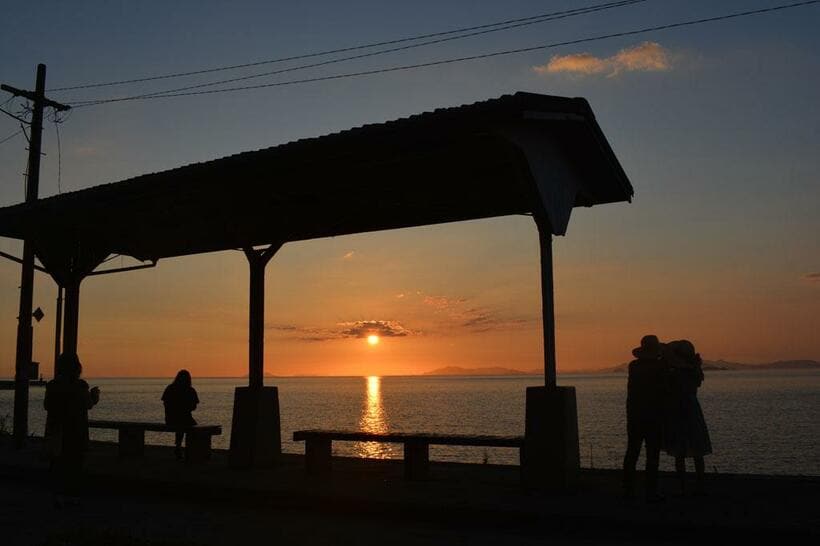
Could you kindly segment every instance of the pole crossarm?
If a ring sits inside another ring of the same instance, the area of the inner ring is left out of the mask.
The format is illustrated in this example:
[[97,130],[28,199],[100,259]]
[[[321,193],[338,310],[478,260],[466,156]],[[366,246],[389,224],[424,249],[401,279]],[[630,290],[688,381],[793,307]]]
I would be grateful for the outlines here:
[[50,107],[54,108],[58,111],[66,111],[71,109],[71,106],[60,103],[47,98],[42,95],[35,92],[19,89],[9,85],[3,84],[0,85],[0,89],[16,96],[22,97],[34,102],[38,101],[45,107]]

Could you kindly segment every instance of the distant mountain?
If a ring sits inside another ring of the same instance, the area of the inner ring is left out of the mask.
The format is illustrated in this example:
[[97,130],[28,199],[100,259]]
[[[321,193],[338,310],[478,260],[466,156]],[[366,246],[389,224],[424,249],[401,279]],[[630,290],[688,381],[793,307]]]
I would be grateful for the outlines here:
[[[785,361],[777,361],[768,363],[752,365],[740,365],[742,369],[815,369],[820,370],[820,362],[812,360],[789,360]],[[718,361],[719,364],[724,361]]]
[[449,366],[432,370],[424,373],[423,375],[456,376],[495,376],[518,375],[529,375],[533,372],[527,372],[519,370],[501,367],[490,367],[468,368]]
[[[766,370],[812,369],[820,371],[820,362],[812,360],[791,360],[757,364],[740,363],[722,360],[703,360],[703,370],[708,371],[737,370],[749,371]],[[616,366],[597,370],[590,373],[625,373],[628,368],[628,363],[624,363]]]

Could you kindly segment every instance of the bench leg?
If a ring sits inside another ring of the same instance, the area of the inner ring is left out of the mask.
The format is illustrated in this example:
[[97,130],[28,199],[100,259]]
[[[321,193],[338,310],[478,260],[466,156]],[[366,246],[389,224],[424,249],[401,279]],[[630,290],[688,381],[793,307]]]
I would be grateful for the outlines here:
[[186,462],[191,464],[200,463],[209,460],[211,455],[211,443],[212,437],[210,433],[206,433],[190,431],[186,432],[185,449],[185,458]]
[[426,479],[429,474],[429,444],[424,442],[404,442],[404,462],[405,478],[409,480],[417,480]]
[[119,456],[123,458],[136,457],[141,457],[144,455],[145,437],[145,431],[142,429],[129,427],[119,429],[118,434]]
[[306,442],[305,452],[306,470],[309,475],[325,475],[330,474],[332,465],[332,440],[323,438],[321,439],[307,439]]

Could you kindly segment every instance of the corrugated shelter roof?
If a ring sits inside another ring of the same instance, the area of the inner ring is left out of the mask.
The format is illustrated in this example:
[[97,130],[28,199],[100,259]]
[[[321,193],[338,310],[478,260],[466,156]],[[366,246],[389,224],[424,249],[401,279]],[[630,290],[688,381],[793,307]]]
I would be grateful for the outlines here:
[[572,207],[631,200],[633,189],[584,99],[518,93],[477,103],[434,111],[163,171],[0,209],[0,236],[32,240],[39,256],[66,245],[150,259],[237,248],[277,241],[291,241],[515,214],[546,212],[555,234],[564,234]]

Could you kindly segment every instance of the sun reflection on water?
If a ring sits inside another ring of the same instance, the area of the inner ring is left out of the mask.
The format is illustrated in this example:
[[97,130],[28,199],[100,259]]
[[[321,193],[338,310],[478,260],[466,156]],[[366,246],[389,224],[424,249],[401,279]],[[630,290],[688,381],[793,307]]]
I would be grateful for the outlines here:
[[[366,394],[359,423],[360,430],[368,432],[383,433],[388,431],[388,423],[386,414],[383,406],[381,392],[381,378],[377,376],[370,376],[365,378],[366,386]],[[393,445],[374,442],[361,442],[356,444],[357,456],[371,458],[389,458],[393,450]]]

